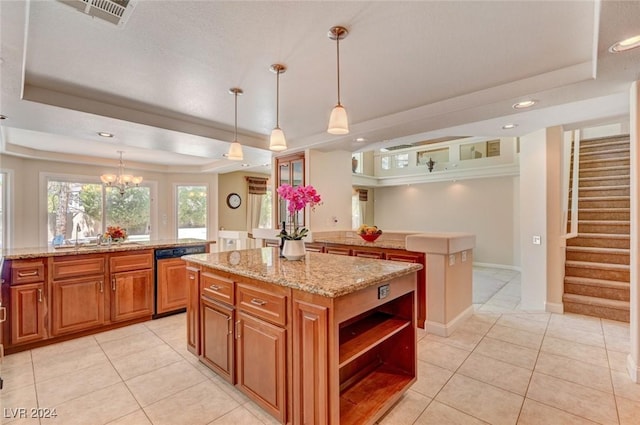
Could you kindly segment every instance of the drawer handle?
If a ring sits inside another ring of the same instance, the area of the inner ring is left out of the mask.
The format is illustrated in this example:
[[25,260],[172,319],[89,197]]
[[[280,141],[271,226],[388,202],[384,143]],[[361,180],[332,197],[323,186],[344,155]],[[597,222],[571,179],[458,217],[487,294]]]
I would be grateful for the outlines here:
[[38,302],[42,302],[43,300],[42,296],[43,294],[43,290],[39,288],[38,291]]
[[0,323],[6,321],[6,307],[0,307]]
[[232,318],[231,317],[230,315],[227,319],[228,330],[228,334],[232,334],[233,332],[233,330],[231,326],[230,326]]
[[216,285],[211,285],[209,288],[214,291],[216,291],[216,292],[220,290],[220,287]]
[[103,293],[104,289],[103,291],[103,282],[102,280],[98,282],[99,286],[99,289],[100,293]]
[[18,277],[25,277],[36,276],[38,275],[38,271],[24,272],[20,272],[19,270],[18,275]]
[[116,277],[112,278],[112,291],[116,291],[116,278],[114,278]]
[[250,302],[255,305],[258,306],[263,306],[267,304],[267,302],[256,298],[253,298]]

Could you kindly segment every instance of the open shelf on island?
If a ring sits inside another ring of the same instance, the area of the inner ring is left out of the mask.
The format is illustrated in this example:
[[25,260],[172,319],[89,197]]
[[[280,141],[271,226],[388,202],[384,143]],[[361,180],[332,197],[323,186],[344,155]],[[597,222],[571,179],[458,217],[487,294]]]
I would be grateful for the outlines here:
[[379,344],[411,325],[411,321],[403,319],[381,312],[375,312],[375,313],[340,330],[339,367],[342,367],[358,356]]
[[340,425],[359,425],[371,422],[373,418],[378,418],[379,414],[385,411],[400,398],[403,392],[415,381],[415,377],[389,367],[385,365],[381,365],[359,380],[346,390],[341,392],[340,399]]

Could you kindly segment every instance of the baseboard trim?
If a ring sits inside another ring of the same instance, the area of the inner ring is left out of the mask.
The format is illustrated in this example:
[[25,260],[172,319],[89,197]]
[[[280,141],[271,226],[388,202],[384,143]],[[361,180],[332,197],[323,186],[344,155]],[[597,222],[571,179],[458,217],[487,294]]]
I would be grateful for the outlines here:
[[630,353],[627,357],[627,370],[633,382],[637,383],[636,384],[640,383],[640,367],[634,360],[631,355]]
[[521,272],[521,267],[512,265],[496,264],[492,263],[474,262],[473,261],[473,266],[481,267],[494,268],[500,269],[511,270]]
[[555,303],[545,302],[545,311],[550,313],[563,314],[564,312],[564,305],[561,303]]
[[475,306],[471,305],[452,320],[445,324],[429,321],[425,322],[425,330],[429,333],[437,335],[442,337],[446,337],[450,336],[461,323],[469,317],[473,315]]

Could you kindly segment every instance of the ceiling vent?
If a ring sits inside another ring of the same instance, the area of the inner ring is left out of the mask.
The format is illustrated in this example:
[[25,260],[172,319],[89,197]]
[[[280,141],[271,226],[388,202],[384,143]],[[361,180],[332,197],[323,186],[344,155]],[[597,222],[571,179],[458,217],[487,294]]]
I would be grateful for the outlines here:
[[60,2],[70,6],[90,16],[107,21],[118,26],[122,26],[125,24],[135,7],[135,1],[129,0],[57,0]]

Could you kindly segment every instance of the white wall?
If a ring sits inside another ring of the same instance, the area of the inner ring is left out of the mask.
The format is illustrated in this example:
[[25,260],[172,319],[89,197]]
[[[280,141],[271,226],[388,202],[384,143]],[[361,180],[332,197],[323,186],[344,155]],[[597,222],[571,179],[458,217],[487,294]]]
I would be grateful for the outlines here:
[[322,152],[314,150],[310,150],[305,153],[307,175],[306,184],[314,186],[322,198],[322,205],[316,207],[314,212],[307,211],[306,221],[311,231],[320,231],[342,229],[351,229],[351,208],[352,186],[351,152],[343,151]]
[[375,189],[375,223],[368,224],[374,224],[384,230],[428,232],[468,232],[476,235],[476,246],[474,253],[474,262],[511,266],[518,266],[519,258],[515,255],[514,242],[518,240],[514,235],[514,205],[518,204],[514,196],[514,176],[477,179],[463,180],[455,182],[439,182],[390,187],[380,187]]
[[[43,173],[59,175],[81,176],[94,178],[99,184],[99,175],[109,171],[113,172],[114,168],[49,161],[34,160],[5,155],[0,156],[0,169],[13,171],[10,189],[12,197],[9,214],[12,218],[10,247],[15,248],[40,246],[46,243],[46,189],[41,180]],[[207,184],[209,188],[209,206],[208,217],[209,239],[217,238],[218,218],[218,174],[171,174],[143,172],[127,167],[127,170],[143,176],[145,182],[154,184],[156,188],[154,203],[157,214],[153,219],[155,228],[152,228],[152,238],[159,240],[176,238],[176,215],[174,189],[174,184]]]
[[[547,165],[546,156],[546,130],[542,129],[520,138],[520,220],[521,242],[521,305],[524,310],[544,310],[546,298],[547,261],[547,215],[546,182]],[[532,244],[533,236],[541,236],[541,245]]]

